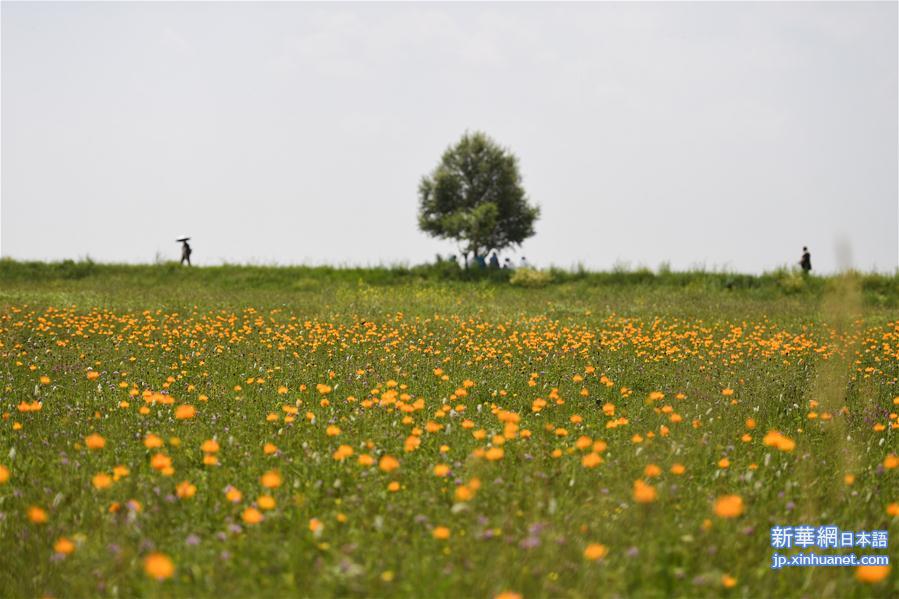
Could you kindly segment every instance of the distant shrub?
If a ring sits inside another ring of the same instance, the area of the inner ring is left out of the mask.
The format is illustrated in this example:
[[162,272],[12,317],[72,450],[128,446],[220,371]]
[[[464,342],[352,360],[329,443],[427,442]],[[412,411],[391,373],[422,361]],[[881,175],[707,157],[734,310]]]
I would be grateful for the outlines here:
[[552,282],[553,278],[551,272],[540,271],[529,268],[520,268],[513,273],[510,279],[510,283],[515,286],[534,288],[544,287]]
[[802,274],[795,269],[788,269],[783,268],[776,270],[773,274],[778,285],[785,293],[790,294],[799,293],[806,290],[806,276]]

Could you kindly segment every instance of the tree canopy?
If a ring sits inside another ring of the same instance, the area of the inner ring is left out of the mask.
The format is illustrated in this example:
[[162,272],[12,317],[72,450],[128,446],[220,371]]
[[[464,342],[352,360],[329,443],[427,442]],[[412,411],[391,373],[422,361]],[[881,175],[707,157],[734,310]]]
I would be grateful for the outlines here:
[[433,236],[458,242],[466,259],[470,253],[476,256],[518,245],[534,234],[534,224],[539,216],[539,208],[530,203],[523,188],[516,157],[482,132],[465,133],[459,142],[445,151],[438,165],[431,174],[423,177],[419,186],[419,225],[421,230]]

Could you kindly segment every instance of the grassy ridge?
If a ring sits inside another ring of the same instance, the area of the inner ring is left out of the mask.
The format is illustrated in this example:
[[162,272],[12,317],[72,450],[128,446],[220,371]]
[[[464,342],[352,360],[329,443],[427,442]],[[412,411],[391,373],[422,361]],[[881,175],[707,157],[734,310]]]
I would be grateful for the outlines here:
[[[323,284],[394,286],[412,283],[474,283],[499,286],[508,285],[515,271],[501,270],[463,269],[452,263],[378,267],[282,266],[227,265],[185,268],[174,262],[142,265],[96,263],[90,260],[53,262],[28,262],[3,259],[0,263],[0,285],[36,285],[73,287],[73,282],[81,282],[84,287],[159,287],[168,285],[214,287],[223,289],[260,290],[301,290]],[[786,296],[820,297],[832,289],[836,276],[804,276],[792,270],[781,269],[759,275],[694,270],[681,272],[663,270],[656,272],[646,269],[598,272],[549,269],[545,283],[547,287],[578,286],[584,289],[607,288],[656,288],[728,293],[743,292],[753,298],[774,299]],[[864,303],[871,306],[892,307],[899,306],[899,274],[856,273]]]

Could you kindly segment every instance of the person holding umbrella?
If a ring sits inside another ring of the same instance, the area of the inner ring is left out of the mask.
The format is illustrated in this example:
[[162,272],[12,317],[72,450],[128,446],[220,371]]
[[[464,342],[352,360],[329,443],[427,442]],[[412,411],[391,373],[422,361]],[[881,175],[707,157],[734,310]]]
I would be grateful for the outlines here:
[[186,261],[188,266],[191,266],[190,257],[192,250],[188,242],[191,237],[183,236],[176,239],[177,242],[182,242],[181,263],[182,266]]

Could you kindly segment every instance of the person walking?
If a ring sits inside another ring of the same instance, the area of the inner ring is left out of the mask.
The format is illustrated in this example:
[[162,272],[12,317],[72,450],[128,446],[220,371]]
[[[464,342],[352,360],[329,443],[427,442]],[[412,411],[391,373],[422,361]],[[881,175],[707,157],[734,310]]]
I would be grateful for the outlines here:
[[810,254],[807,247],[803,246],[803,253],[799,264],[805,274],[808,274],[812,268]]
[[191,266],[190,255],[191,257],[192,249],[188,243],[189,237],[182,237],[175,240],[182,243],[181,254],[181,260],[180,262],[182,266],[186,262],[188,266]]

